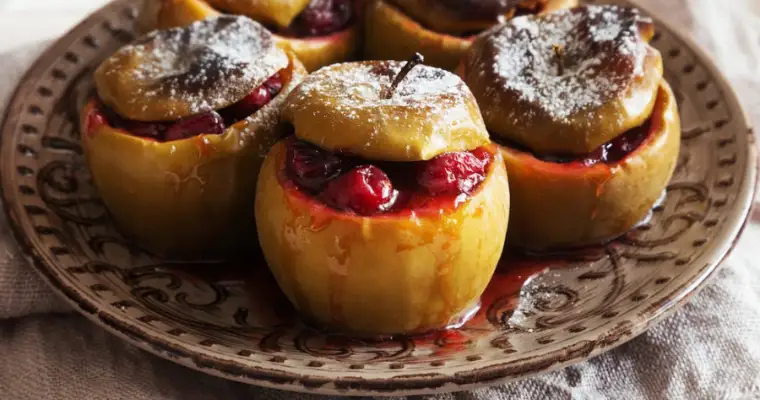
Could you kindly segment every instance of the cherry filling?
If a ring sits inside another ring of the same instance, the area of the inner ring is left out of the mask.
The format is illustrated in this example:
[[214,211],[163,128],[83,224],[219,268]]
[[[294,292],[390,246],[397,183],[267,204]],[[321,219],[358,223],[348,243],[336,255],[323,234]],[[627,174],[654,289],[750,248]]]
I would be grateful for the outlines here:
[[100,102],[98,108],[100,112],[93,114],[89,117],[88,126],[94,126],[95,123],[108,124],[113,127],[127,132],[135,136],[151,139],[162,142],[177,140],[193,137],[202,134],[222,134],[227,127],[253,114],[268,103],[282,90],[283,82],[279,73],[271,77],[241,100],[223,109],[216,111],[209,111],[187,117],[174,121],[164,121],[146,122],[127,119],[122,117]]
[[492,155],[483,147],[472,151],[445,153],[428,161],[410,162],[386,162],[370,161],[349,155],[330,153],[304,141],[291,138],[287,144],[285,169],[288,177],[299,187],[335,209],[362,215],[372,215],[406,210],[456,205],[462,195],[471,195],[485,179]]
[[308,37],[323,36],[340,31],[347,27],[351,21],[354,14],[354,7],[353,0],[312,0],[305,10],[300,13],[293,21],[283,34],[299,37]]
[[622,160],[637,149],[651,134],[651,118],[642,125],[632,129],[604,144],[588,154],[582,155],[557,155],[537,154],[518,144],[498,138],[495,141],[508,147],[532,154],[537,159],[547,162],[563,164],[577,162],[587,166],[592,166],[600,163],[611,164],[616,163]]

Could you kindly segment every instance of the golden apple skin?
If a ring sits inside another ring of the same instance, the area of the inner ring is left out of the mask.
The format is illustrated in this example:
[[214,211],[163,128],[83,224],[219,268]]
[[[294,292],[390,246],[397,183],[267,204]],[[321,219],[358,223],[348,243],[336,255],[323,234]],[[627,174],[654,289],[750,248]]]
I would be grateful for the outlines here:
[[500,155],[493,145],[488,145],[495,158],[486,179],[472,197],[454,209],[429,212],[424,214],[404,213],[365,217],[335,211],[302,191],[284,176],[285,141],[275,146],[264,162],[257,187],[256,212],[259,239],[266,259],[278,283],[295,307],[307,317],[322,325],[359,334],[382,335],[422,332],[446,326],[461,313],[475,305],[490,279],[502,252],[509,213],[509,191],[507,177]]
[[293,21],[311,2],[311,0],[205,0],[210,4],[219,9],[232,13],[245,15],[253,19],[269,25],[273,25],[282,28],[289,26]]
[[290,54],[290,66],[281,72],[285,83],[280,93],[252,116],[231,126],[221,135],[208,134],[170,142],[159,142],[134,136],[107,125],[90,126],[88,120],[95,106],[92,101],[82,110],[81,125],[84,151],[94,182],[103,201],[121,232],[132,238],[143,247],[159,255],[182,258],[206,256],[219,257],[238,245],[241,239],[253,234],[254,223],[251,208],[254,199],[257,174],[268,150],[284,133],[278,121],[280,111],[287,95],[306,75],[306,71],[296,58]]
[[597,244],[624,234],[644,218],[661,195],[672,175],[677,161],[680,147],[680,122],[676,103],[673,93],[667,83],[663,81],[660,87],[657,103],[652,117],[651,134],[636,150],[621,161],[614,164],[598,164],[588,167],[579,163],[557,164],[538,160],[533,155],[509,147],[501,146],[509,176],[512,201],[512,210],[506,245],[541,250]]
[[352,26],[347,29],[326,36],[306,38],[301,38],[281,36],[276,34],[274,35],[279,46],[287,51],[291,51],[296,54],[309,72],[315,71],[321,67],[353,59],[356,55],[360,37],[361,29],[356,26]]
[[[467,51],[473,39],[472,37],[461,37],[434,31],[425,27],[385,0],[369,0],[365,12],[365,27],[364,58],[370,60],[408,60],[416,51],[424,55],[426,64],[448,70],[453,71]],[[578,0],[550,0],[544,12],[550,12],[562,8],[573,7],[578,4]]]
[[138,31],[142,34],[146,33],[155,29],[166,29],[185,26],[199,20],[214,16],[220,15],[221,13],[209,5],[206,1],[200,0],[143,0],[142,6],[140,10],[137,22]]

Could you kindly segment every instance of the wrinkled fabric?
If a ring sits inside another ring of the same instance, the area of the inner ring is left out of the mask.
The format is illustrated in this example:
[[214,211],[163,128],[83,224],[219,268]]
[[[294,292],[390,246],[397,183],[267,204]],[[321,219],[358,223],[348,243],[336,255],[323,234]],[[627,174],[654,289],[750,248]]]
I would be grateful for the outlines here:
[[[565,369],[510,384],[467,392],[434,396],[416,396],[415,399],[467,399],[756,399],[760,398],[760,262],[756,248],[760,242],[760,213],[756,213],[757,221],[750,224],[735,250],[714,279],[682,309],[634,340],[600,356]],[[3,361],[0,365],[0,399],[19,400],[90,400],[299,399],[322,399],[326,397],[290,393],[244,385],[205,375],[146,353],[108,333],[77,314],[51,291],[30,267],[18,249],[3,214],[0,218],[0,351]],[[711,20],[699,14],[700,7],[690,13],[687,4],[698,5],[717,0],[667,0],[647,0],[648,5],[683,29],[692,31],[703,46],[713,50],[722,43],[722,39],[704,33],[714,31],[703,26]],[[0,106],[5,104],[19,78],[45,45],[0,55]],[[731,78],[755,122],[760,122],[760,75],[738,73]],[[743,41],[757,46],[760,53],[760,34],[753,39]]]

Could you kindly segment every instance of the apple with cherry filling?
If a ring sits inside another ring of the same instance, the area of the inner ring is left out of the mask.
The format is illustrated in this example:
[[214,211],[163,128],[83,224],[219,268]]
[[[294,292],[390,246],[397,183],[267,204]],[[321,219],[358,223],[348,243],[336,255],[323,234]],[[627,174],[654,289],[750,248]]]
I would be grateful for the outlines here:
[[380,335],[421,332],[448,326],[476,305],[494,270],[502,250],[509,211],[508,183],[501,155],[490,141],[471,93],[459,78],[445,71],[425,66],[402,69],[402,62],[383,61],[340,64],[324,68],[309,76],[288,98],[283,116],[293,127],[294,135],[276,144],[264,162],[257,187],[256,216],[259,240],[268,263],[282,290],[301,313],[318,324],[357,334]]
[[[196,22],[184,27],[151,33],[122,48],[102,63],[95,72],[96,93],[81,112],[81,128],[84,152],[99,194],[121,232],[152,252],[171,257],[224,257],[240,246],[242,239],[254,234],[253,209],[256,178],[265,154],[284,133],[276,124],[286,96],[307,74],[298,60],[277,47],[270,33],[259,24],[245,17],[223,16]],[[250,49],[241,53],[231,46]]]

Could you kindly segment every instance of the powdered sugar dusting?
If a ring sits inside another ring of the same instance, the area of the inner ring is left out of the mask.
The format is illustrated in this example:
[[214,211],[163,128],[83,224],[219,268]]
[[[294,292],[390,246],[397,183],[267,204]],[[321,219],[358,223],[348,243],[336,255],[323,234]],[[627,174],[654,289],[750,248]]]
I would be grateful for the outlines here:
[[494,74],[503,86],[540,114],[556,120],[565,119],[580,111],[598,107],[615,98],[628,89],[636,76],[642,75],[647,45],[640,37],[638,24],[648,20],[634,8],[606,5],[602,6],[590,6],[560,11],[544,16],[525,16],[517,18],[491,32],[486,45],[492,47],[493,63],[481,68],[492,68]]
[[356,108],[373,108],[381,106],[395,105],[416,108],[443,108],[457,102],[464,102],[464,97],[470,93],[463,81],[456,75],[440,69],[423,65],[414,67],[396,89],[390,98],[383,98],[383,94],[405,63],[396,61],[384,61],[382,62],[356,63],[349,68],[344,64],[337,64],[321,69],[307,78],[298,89],[298,95],[301,100],[320,94],[329,93],[334,95],[337,107]]
[[[277,48],[273,36],[262,25],[245,17],[227,15],[198,21],[186,27],[152,32],[135,42],[119,50],[114,56],[137,60],[129,65],[131,77],[139,86],[128,92],[132,96],[122,100],[127,103],[146,103],[146,98],[155,97],[177,105],[173,110],[176,114],[192,114],[224,107],[242,98],[271,75],[288,64],[287,54]],[[125,74],[121,69],[115,68],[106,74]]]
[[336,64],[321,69],[307,77],[288,97],[283,113],[284,119],[294,125],[297,136],[327,150],[338,150],[360,155],[365,158],[392,161],[416,161],[429,159],[446,151],[460,151],[475,148],[488,141],[488,134],[472,93],[461,78],[448,71],[423,65],[413,66],[388,97],[387,91],[406,63],[398,61],[365,61]]

